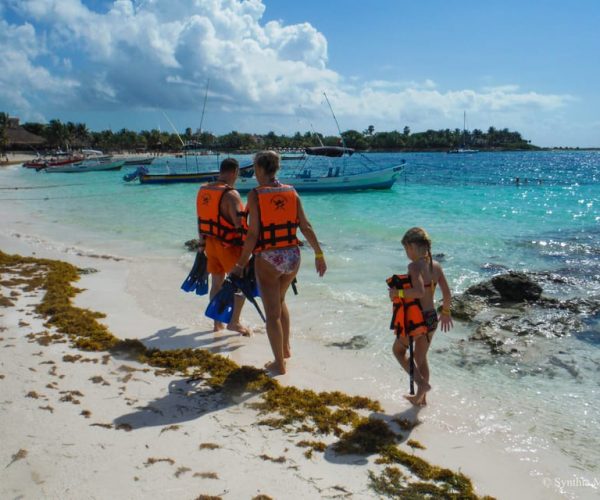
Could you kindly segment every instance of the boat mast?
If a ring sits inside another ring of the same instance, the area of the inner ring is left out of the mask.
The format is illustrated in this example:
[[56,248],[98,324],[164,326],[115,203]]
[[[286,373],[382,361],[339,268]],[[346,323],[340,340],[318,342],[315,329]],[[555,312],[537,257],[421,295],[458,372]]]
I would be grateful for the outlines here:
[[207,79],[207,82],[205,92],[201,117],[199,128],[200,134],[202,133],[202,128],[206,105],[209,85],[209,79]]
[[338,132],[342,141],[342,144],[344,148],[345,151],[346,147],[346,146],[344,138],[341,132],[341,130],[338,122],[331,105],[329,100],[325,92],[323,92],[323,94],[330,109],[335,122],[338,130]]
[[[165,118],[177,136],[180,141],[182,145],[184,150],[185,150],[185,144],[177,130],[173,124],[164,111],[162,111],[163,114]],[[186,168],[186,172],[187,170],[187,158],[184,153]]]

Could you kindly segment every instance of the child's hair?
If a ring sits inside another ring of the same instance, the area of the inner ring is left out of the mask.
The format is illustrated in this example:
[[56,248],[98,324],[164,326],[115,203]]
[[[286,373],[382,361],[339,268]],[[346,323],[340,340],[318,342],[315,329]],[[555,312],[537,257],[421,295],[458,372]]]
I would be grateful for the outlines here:
[[268,176],[274,177],[280,167],[280,159],[279,155],[275,151],[267,150],[256,153],[254,157],[254,164],[261,167],[265,172]]
[[431,239],[428,234],[423,228],[417,227],[413,227],[405,233],[401,241],[402,245],[413,244],[427,252],[427,257],[429,261],[431,276],[432,290],[433,288],[433,260],[431,250]]

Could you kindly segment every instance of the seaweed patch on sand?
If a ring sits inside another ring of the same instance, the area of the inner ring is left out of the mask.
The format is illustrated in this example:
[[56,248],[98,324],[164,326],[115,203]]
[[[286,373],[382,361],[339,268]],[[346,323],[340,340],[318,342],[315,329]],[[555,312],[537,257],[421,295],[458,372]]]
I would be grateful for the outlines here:
[[[250,394],[260,396],[260,400],[250,405],[265,417],[260,424],[288,431],[316,433],[335,436],[340,440],[333,444],[333,452],[341,454],[379,455],[376,464],[390,465],[378,475],[370,471],[371,487],[380,494],[402,491],[402,496],[409,494],[451,498],[463,498],[476,499],[471,480],[462,474],[431,465],[424,460],[401,450],[396,443],[401,437],[382,419],[365,416],[369,412],[382,412],[380,403],[365,397],[352,396],[339,392],[319,392],[281,385],[263,370],[248,366],[240,366],[223,356],[199,349],[181,349],[169,350],[149,349],[138,340],[120,340],[98,321],[104,314],[76,307],[72,303],[72,299],[80,290],[71,285],[80,278],[76,267],[65,262],[6,254],[0,251],[0,273],[11,278],[2,282],[4,286],[26,292],[42,290],[46,292],[34,310],[46,320],[46,326],[67,337],[73,346],[82,350],[126,354],[132,359],[159,369],[164,373],[185,375],[201,381],[215,391],[231,395]],[[317,442],[300,441],[298,446],[305,446],[311,451],[322,451],[324,444]],[[76,391],[66,391],[63,399],[78,404],[74,396],[84,396]],[[174,464],[171,459],[149,458],[146,467],[162,460]],[[111,424],[93,423],[90,425],[112,428]],[[397,466],[401,466],[411,474],[406,476]],[[263,459],[279,461],[285,457],[274,459],[265,455]],[[67,361],[80,361],[74,357]]]

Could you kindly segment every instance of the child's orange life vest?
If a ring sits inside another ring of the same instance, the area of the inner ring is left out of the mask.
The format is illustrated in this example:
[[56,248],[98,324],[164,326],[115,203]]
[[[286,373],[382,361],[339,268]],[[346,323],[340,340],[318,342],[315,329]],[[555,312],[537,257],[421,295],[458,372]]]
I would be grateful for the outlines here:
[[[397,297],[393,299],[393,313],[390,327],[397,336],[402,336],[415,337],[427,333],[427,327],[425,322],[421,305],[419,299],[403,298]],[[412,288],[411,280],[409,275],[393,275],[385,281],[389,287],[394,287],[399,290]]]
[[299,244],[296,234],[299,225],[298,210],[298,196],[294,188],[289,185],[269,186],[254,188],[258,201],[258,212],[260,223],[259,236],[254,250],[254,254],[269,249],[291,247]]
[[[223,184],[203,185],[198,192],[197,199],[197,204],[198,230],[200,234],[215,237],[225,243],[234,246],[242,246],[247,230],[245,217],[242,217],[242,227],[237,228],[224,217],[221,211],[221,200],[226,193],[234,189],[230,186],[224,183]],[[244,214],[243,204],[238,206],[238,215]]]

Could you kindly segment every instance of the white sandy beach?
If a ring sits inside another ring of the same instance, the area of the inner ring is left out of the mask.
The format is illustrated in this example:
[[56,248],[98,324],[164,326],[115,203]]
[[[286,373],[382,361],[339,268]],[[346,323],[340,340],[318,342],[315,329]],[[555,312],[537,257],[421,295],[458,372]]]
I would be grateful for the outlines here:
[[[63,343],[41,346],[25,336],[45,329],[32,310],[40,295],[21,294],[13,307],[2,308],[0,340],[0,464],[0,498],[196,498],[201,494],[233,498],[251,498],[262,494],[274,498],[315,498],[345,496],[357,498],[378,498],[369,487],[368,470],[380,471],[383,466],[374,464],[374,457],[338,456],[329,450],[307,459],[296,443],[302,439],[316,439],[331,444],[336,438],[291,434],[257,425],[258,414],[243,401],[225,401],[201,395],[203,391],[180,377],[157,376],[148,366],[98,353],[80,352]],[[271,356],[266,336],[254,311],[245,315],[255,329],[255,336],[246,339],[230,332],[213,334],[201,310],[205,301],[177,290],[184,276],[179,264],[163,260],[145,261],[103,259],[82,247],[67,246],[37,233],[35,218],[14,212],[7,215],[0,237],[0,248],[6,253],[63,260],[98,272],[83,275],[76,286],[86,289],[75,298],[75,305],[106,313],[103,322],[116,337],[141,339],[148,347],[169,348],[188,347],[210,349],[241,363],[261,367]],[[418,418],[422,423],[403,438],[417,440],[427,448],[414,453],[431,463],[459,471],[472,478],[477,494],[506,498],[563,498],[550,478],[561,473],[550,464],[538,465],[533,476],[531,464],[516,460],[504,442],[491,435],[467,439],[463,419],[441,425],[435,418],[449,395],[431,393],[430,407],[417,411],[406,402],[382,399],[372,385],[374,367],[351,351],[324,348],[310,342],[294,340],[289,374],[278,378],[282,384],[317,390],[336,390],[380,400],[387,416]],[[64,355],[83,356],[76,362],[63,361]],[[134,430],[116,429],[123,422],[132,426]]]

